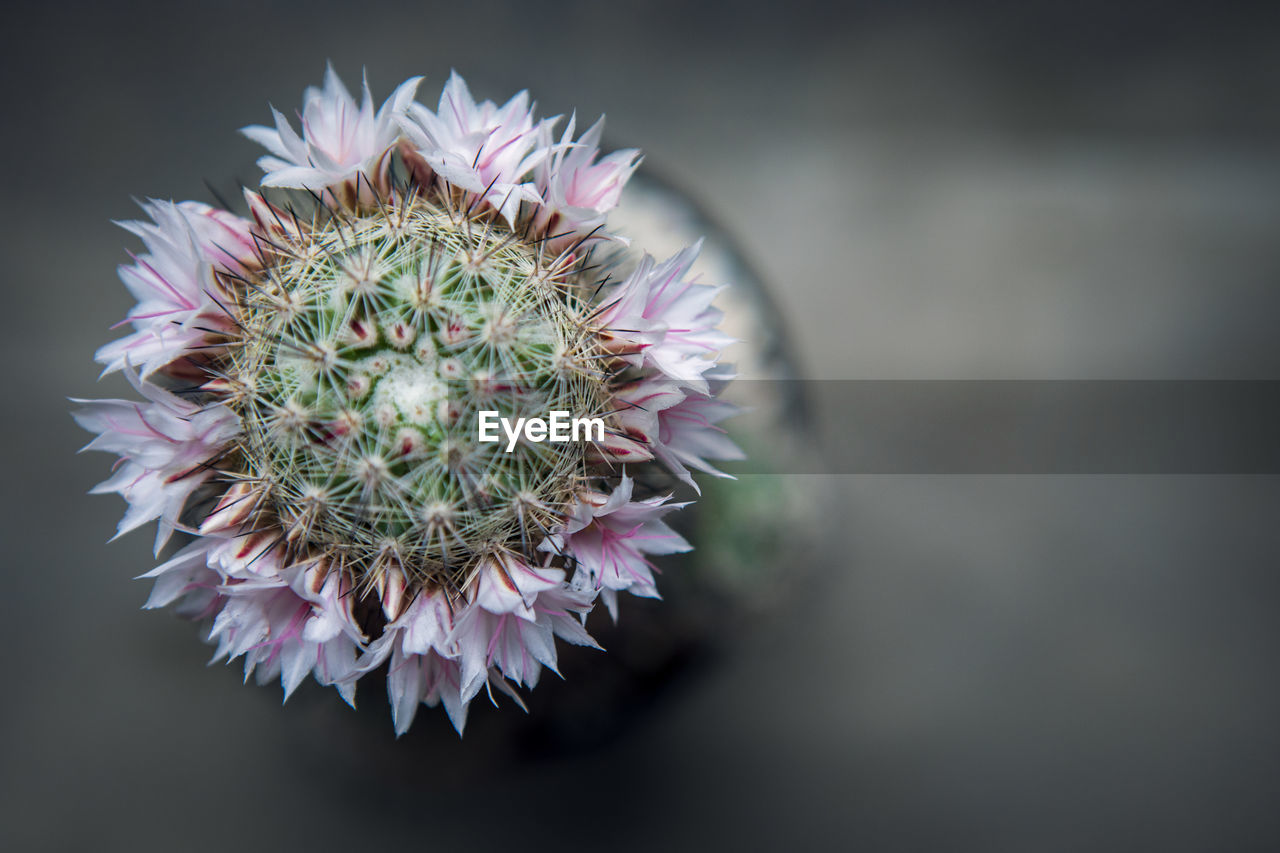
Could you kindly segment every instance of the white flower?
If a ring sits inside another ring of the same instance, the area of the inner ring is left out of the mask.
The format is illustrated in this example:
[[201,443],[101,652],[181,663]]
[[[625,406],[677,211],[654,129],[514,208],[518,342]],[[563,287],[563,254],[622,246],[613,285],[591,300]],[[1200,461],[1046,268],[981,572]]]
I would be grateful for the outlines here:
[[[154,223],[134,221],[119,224],[142,239],[149,252],[135,258],[135,264],[119,267],[120,278],[138,302],[127,318],[137,331],[100,349],[95,358],[106,365],[105,373],[116,372],[131,363],[145,377],[182,357],[201,359],[210,354],[203,348],[207,342],[235,326],[224,302],[224,286],[215,273],[242,274],[258,261],[249,223],[227,212],[195,202],[177,203],[153,200],[141,205]],[[192,373],[193,368],[181,365],[178,373]]]
[[697,284],[684,279],[701,249],[701,241],[659,264],[646,254],[635,270],[616,290],[605,307],[597,313],[595,320],[606,348],[633,365],[650,365],[677,383],[703,394],[710,393],[704,374],[715,365],[718,352],[734,340],[716,329],[724,313],[710,305],[722,288]]
[[[274,128],[257,125],[243,128],[242,133],[272,153],[257,160],[264,173],[262,186],[304,188],[320,192],[326,189],[354,193],[358,174],[381,187],[387,165],[386,156],[400,135],[399,120],[413,98],[421,77],[410,78],[400,85],[375,113],[367,79],[363,81],[362,101],[358,106],[332,67],[327,66],[323,89],[310,87],[305,91],[301,116],[301,135],[295,132],[285,116],[273,108]],[[367,194],[371,188],[361,185],[360,190]]]
[[141,380],[129,369],[126,374],[136,389],[151,402],[146,404],[123,400],[74,400],[85,407],[72,415],[80,426],[99,435],[83,449],[116,453],[122,458],[113,476],[93,489],[94,493],[119,492],[130,505],[119,526],[117,537],[157,518],[160,522],[155,546],[157,554],[177,526],[180,513],[190,495],[215,473],[209,464],[240,431],[239,417],[223,403],[202,407]]
[[496,615],[511,614],[530,621],[537,620],[532,606],[540,593],[563,586],[565,572],[558,570],[536,569],[528,565],[513,553],[498,551],[481,562],[475,585],[474,605]]
[[590,491],[580,496],[563,528],[550,536],[539,546],[540,550],[569,555],[578,563],[574,583],[578,587],[598,590],[615,621],[617,617],[617,592],[625,590],[636,596],[658,598],[652,566],[644,554],[664,555],[689,551],[692,547],[660,519],[668,513],[687,504],[668,504],[669,496],[631,501],[634,481],[624,474],[619,484],[609,496]]
[[452,185],[479,196],[479,201],[492,205],[510,225],[514,223],[522,201],[541,202],[540,197],[531,179],[533,170],[551,153],[547,148],[538,146],[542,129],[549,121],[535,123],[527,92],[520,92],[500,108],[490,100],[476,104],[464,80],[454,72],[445,86],[436,113],[417,103],[412,103],[402,124],[405,133],[417,152],[436,174]]
[[144,609],[157,609],[180,601],[180,613],[196,620],[212,615],[222,603],[216,588],[221,584],[221,577],[209,567],[207,555],[209,540],[200,539],[188,545],[163,564],[138,577],[155,580],[148,600],[144,605]]
[[556,672],[555,636],[574,644],[599,648],[583,627],[580,620],[591,608],[595,592],[582,592],[560,582],[556,587],[540,592],[523,613],[493,613],[481,606],[467,606],[457,617],[451,640],[457,643],[461,670],[461,693],[464,701],[469,701],[491,678],[491,671],[495,669],[512,682],[531,688],[536,686],[543,665]]
[[406,652],[401,644],[396,644],[391,654],[387,677],[388,692],[397,736],[404,734],[412,724],[419,706],[423,704],[432,707],[443,704],[451,723],[460,735],[464,732],[469,702],[462,699],[460,665],[456,660],[448,659],[431,650],[417,655]]
[[717,423],[740,413],[740,407],[712,396],[684,390],[665,378],[649,378],[618,388],[617,399],[623,404],[617,416],[628,438],[644,447],[674,474],[701,494],[700,488],[690,472],[690,468],[718,477],[733,479],[730,475],[714,467],[708,460],[738,460],[746,458],[742,451]]
[[580,645],[596,646],[579,621],[588,610],[595,595],[567,587],[561,570],[534,570],[511,555],[497,555],[481,572],[472,600],[451,605],[441,592],[423,593],[413,600],[369,648],[359,667],[368,672],[389,658],[388,694],[398,735],[408,730],[420,703],[433,707],[441,702],[459,734],[465,726],[467,704],[486,685],[516,697],[506,681],[535,687],[542,666],[556,668],[555,636]]
[[[347,704],[354,704],[355,682],[357,678],[355,628],[341,598],[333,594],[320,596],[317,602],[299,596],[284,580],[274,582],[266,580],[225,584],[218,589],[223,602],[208,636],[219,644],[213,660],[244,658],[245,678],[256,671],[259,684],[279,676],[287,699],[310,673],[322,684],[335,686]],[[337,584],[340,578],[335,574],[326,583]]]
[[637,149],[625,149],[614,152],[597,161],[600,153],[598,145],[605,124],[603,116],[575,142],[572,138],[577,114],[571,116],[560,142],[552,147],[549,128],[544,129],[543,147],[554,149],[554,154],[540,163],[535,173],[537,187],[544,203],[539,214],[540,229],[549,233],[571,232],[579,234],[589,233],[605,224],[607,213],[617,206],[623,189],[642,159]]
[[387,690],[396,732],[399,736],[408,730],[421,703],[433,708],[442,702],[455,729],[461,734],[465,726],[467,707],[461,696],[461,680],[457,646],[448,639],[454,624],[453,609],[445,595],[439,591],[420,593],[398,616],[387,623],[381,636],[371,644],[359,662],[362,672],[372,671],[389,659]]
[[457,615],[449,640],[457,646],[461,667],[462,697],[468,701],[489,679],[489,670],[494,667],[513,682],[531,687],[536,685],[541,665],[555,669],[556,657],[553,635],[581,645],[595,645],[578,620],[579,615],[589,610],[593,596],[584,596],[567,586],[563,569],[535,569],[513,552],[490,553],[480,564],[473,597]]

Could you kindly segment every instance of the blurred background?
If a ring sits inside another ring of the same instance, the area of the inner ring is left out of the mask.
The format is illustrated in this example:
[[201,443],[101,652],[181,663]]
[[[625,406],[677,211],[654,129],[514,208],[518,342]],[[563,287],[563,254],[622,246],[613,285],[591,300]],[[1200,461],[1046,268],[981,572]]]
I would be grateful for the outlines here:
[[[645,171],[688,193],[761,274],[792,337],[799,374],[810,379],[1280,379],[1276,321],[1280,298],[1280,21],[1247,5],[1142,3],[742,3],[260,3],[14,4],[5,9],[4,184],[6,416],[2,421],[5,684],[0,710],[0,847],[10,850],[587,848],[650,849],[1246,850],[1280,848],[1280,688],[1276,683],[1280,480],[1271,475],[792,475],[790,486],[818,495],[831,518],[797,530],[805,565],[785,565],[778,605],[741,622],[722,650],[677,669],[645,711],[573,746],[513,749],[497,712],[476,702],[465,741],[429,709],[398,742],[379,685],[363,684],[359,713],[311,683],[280,709],[278,688],[241,688],[239,667],[211,666],[194,627],[166,613],[143,613],[151,538],[140,531],[106,547],[124,507],[118,498],[85,495],[110,466],[106,455],[74,456],[88,438],[71,423],[66,396],[119,396],[122,382],[97,383],[92,354],[131,305],[113,270],[136,243],[110,221],[135,217],[134,197],[212,200],[206,186],[256,182],[256,148],[234,131],[269,119],[268,102],[291,114],[328,59],[354,89],[363,67],[379,101],[406,76],[426,74],[419,98],[430,105],[453,67],[480,97],[502,100],[527,86],[545,114],[607,115],[610,144],[644,149]],[[816,395],[821,422],[837,426],[858,415]]]

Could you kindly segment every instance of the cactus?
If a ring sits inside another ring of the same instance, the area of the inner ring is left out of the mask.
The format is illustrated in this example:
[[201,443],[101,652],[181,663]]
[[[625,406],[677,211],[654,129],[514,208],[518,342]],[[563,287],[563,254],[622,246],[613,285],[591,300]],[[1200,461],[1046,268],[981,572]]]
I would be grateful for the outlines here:
[[582,326],[583,303],[575,283],[579,265],[567,256],[516,240],[510,232],[416,197],[349,216],[333,216],[297,243],[284,245],[281,261],[244,292],[244,344],[232,357],[231,374],[239,386],[254,389],[235,402],[246,430],[241,445],[247,479],[261,485],[290,536],[323,548],[364,580],[401,570],[413,580],[457,590],[481,551],[515,540],[524,543],[549,531],[587,473],[582,448],[562,444],[521,442],[513,454],[475,439],[478,414],[492,410],[512,420],[556,410],[603,414],[608,398],[593,339]]
[[[123,467],[100,489],[120,492],[131,505],[120,532],[158,519],[157,552],[175,530],[190,542],[148,575],[157,579],[148,607],[178,602],[194,615],[211,617],[210,639],[264,680],[280,676],[287,697],[309,673],[353,703],[356,681],[385,662],[397,732],[406,730],[420,703],[443,704],[461,733],[468,702],[486,685],[506,693],[536,684],[542,666],[555,666],[555,639],[593,646],[582,620],[598,598],[617,616],[617,592],[657,595],[649,556],[690,549],[661,518],[683,505],[642,491],[634,475],[661,468],[693,486],[689,467],[724,477],[705,460],[739,454],[714,424],[729,413],[708,385],[723,337],[711,288],[687,280],[696,245],[659,264],[645,256],[624,276],[605,219],[639,160],[634,150],[598,157],[599,122],[575,141],[573,119],[557,142],[548,121],[535,122],[524,93],[502,106],[476,102],[455,74],[435,113],[412,100],[419,80],[406,81],[376,113],[366,84],[360,107],[330,69],[323,89],[307,90],[300,137],[277,112],[275,128],[247,127],[245,134],[267,147],[262,193],[248,189],[249,219],[193,202],[144,204],[152,223],[127,223],[149,249],[120,275],[140,299],[130,335],[99,352],[109,371],[123,370],[150,402],[88,401],[76,418],[99,437],[89,446],[120,454]],[[553,412],[600,420],[604,433],[566,440],[525,431],[504,445],[483,440],[484,417],[529,425]]]

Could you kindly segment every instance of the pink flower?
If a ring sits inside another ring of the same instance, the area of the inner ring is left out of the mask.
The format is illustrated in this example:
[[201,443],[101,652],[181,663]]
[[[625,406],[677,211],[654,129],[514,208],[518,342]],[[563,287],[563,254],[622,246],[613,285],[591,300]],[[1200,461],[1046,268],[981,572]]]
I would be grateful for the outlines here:
[[125,374],[149,403],[120,400],[75,400],[85,407],[73,414],[79,426],[99,434],[83,450],[100,450],[120,455],[114,475],[93,489],[94,493],[119,492],[130,505],[115,534],[120,536],[156,518],[160,521],[154,550],[158,553],[178,525],[179,513],[191,494],[214,473],[209,464],[241,430],[238,416],[223,403],[204,407],[187,401],[156,386],[141,381],[130,369]]
[[410,105],[401,126],[417,153],[441,178],[456,187],[479,195],[479,200],[492,206],[512,225],[515,221],[522,201],[540,202],[541,198],[531,180],[532,172],[551,152],[538,144],[545,121],[535,124],[527,92],[520,92],[500,108],[490,100],[476,104],[464,80],[455,71],[445,86],[436,113],[415,102]]
[[532,687],[536,685],[542,665],[556,670],[556,652],[553,638],[557,636],[574,644],[598,647],[582,626],[581,617],[590,610],[595,593],[585,594],[565,584],[563,569],[533,569],[514,553],[496,553],[481,567],[473,599],[457,614],[450,641],[456,643],[461,667],[462,698],[468,702],[490,679],[490,669],[495,668],[514,683]]
[[212,338],[235,327],[224,305],[225,290],[216,273],[239,274],[259,261],[249,223],[229,213],[192,201],[177,203],[152,200],[142,206],[154,223],[134,221],[119,224],[143,239],[149,253],[136,257],[133,265],[121,265],[118,275],[138,302],[127,318],[136,332],[99,349],[95,359],[107,365],[104,373],[116,372],[131,363],[145,377],[185,355],[206,355],[201,348]]
[[[234,547],[238,537],[222,530],[222,538],[209,536],[196,540],[164,564],[142,576],[156,581],[145,607],[151,609],[181,600],[183,614],[195,619],[214,617],[208,638],[219,643],[213,660],[244,658],[245,678],[256,672],[259,684],[279,676],[287,699],[309,673],[321,684],[334,685],[344,700],[353,705],[355,684],[362,671],[356,664],[365,639],[352,615],[350,583],[338,572],[330,572],[323,561],[285,567],[278,561],[260,561],[265,551],[251,547],[236,560],[228,558],[227,545]],[[223,548],[222,558],[214,553]]]
[[578,562],[574,582],[578,588],[598,590],[612,617],[617,619],[617,592],[624,590],[641,597],[658,598],[652,566],[644,554],[662,555],[689,551],[692,547],[660,518],[685,504],[668,504],[669,495],[632,502],[633,480],[624,474],[619,484],[609,496],[593,492],[584,493],[572,510],[571,516],[560,531],[546,538],[539,550],[566,554]]
[[542,196],[543,204],[538,216],[540,230],[550,233],[571,232],[585,234],[605,224],[607,213],[616,207],[626,183],[641,161],[638,149],[626,149],[613,152],[597,162],[600,153],[598,144],[605,123],[602,116],[576,143],[572,140],[576,119],[573,114],[559,143],[553,146],[549,142],[549,127],[544,130],[543,146],[555,152],[540,164],[535,173],[537,187]]
[[396,735],[403,735],[410,727],[421,704],[433,707],[443,704],[450,721],[460,736],[464,731],[469,703],[462,699],[460,665],[456,660],[444,658],[432,649],[418,655],[406,652],[401,644],[395,644],[392,650],[387,677],[387,685]]
[[442,703],[456,730],[461,734],[465,726],[467,705],[461,698],[457,647],[448,639],[454,623],[453,609],[442,591],[420,593],[405,605],[400,596],[403,590],[398,582],[396,592],[388,596],[388,612],[397,614],[388,621],[379,638],[369,645],[358,662],[361,673],[372,671],[389,659],[387,690],[397,737],[408,730],[421,703],[433,707]]
[[209,542],[199,538],[181,550],[168,561],[138,577],[155,580],[144,609],[155,609],[178,603],[178,612],[186,617],[197,620],[213,614],[221,605],[222,600],[216,591],[222,580],[218,573],[209,568],[207,553]]
[[628,437],[645,447],[679,479],[701,492],[689,469],[695,469],[722,478],[734,478],[710,464],[707,460],[738,460],[746,458],[742,451],[717,423],[741,412],[739,407],[711,396],[683,390],[664,378],[649,378],[618,388],[617,397],[621,404],[618,419]]
[[655,368],[678,384],[704,394],[710,393],[704,374],[715,365],[718,352],[734,340],[716,328],[724,313],[710,305],[722,288],[696,284],[683,279],[701,249],[701,241],[658,265],[646,254],[635,270],[617,289],[595,318],[604,346],[624,361],[636,366],[647,365]]
[[209,639],[219,642],[213,660],[225,658],[230,661],[243,656],[246,680],[256,670],[258,683],[263,684],[279,675],[287,699],[309,673],[321,684],[334,685],[347,704],[354,704],[355,682],[360,673],[356,665],[359,634],[349,611],[349,597],[339,591],[340,577],[335,572],[324,581],[324,586],[305,597],[301,596],[282,578],[226,583],[217,590],[223,601],[209,634]]
[[[331,66],[327,66],[323,89],[309,86],[304,95],[304,106],[300,117],[302,132],[301,137],[294,131],[286,117],[273,108],[275,127],[251,126],[242,129],[242,133],[272,153],[257,160],[264,173],[262,186],[305,188],[321,193],[326,188],[341,194],[344,201],[354,200],[358,173],[367,181],[384,187],[388,152],[400,136],[399,121],[412,99],[422,77],[410,78],[400,85],[375,113],[367,79],[363,83],[363,97],[359,107]],[[361,201],[372,202],[370,184],[360,185]]]
[[442,592],[420,594],[387,625],[381,637],[370,645],[359,666],[362,671],[370,671],[389,658],[388,693],[397,734],[407,731],[421,703],[433,707],[441,702],[460,735],[465,725],[467,705],[483,687],[495,688],[520,701],[508,681],[534,687],[542,666],[556,668],[555,636],[577,644],[597,647],[580,623],[595,597],[566,587],[561,570],[534,570],[510,554],[498,554],[482,569],[470,600],[451,605]]

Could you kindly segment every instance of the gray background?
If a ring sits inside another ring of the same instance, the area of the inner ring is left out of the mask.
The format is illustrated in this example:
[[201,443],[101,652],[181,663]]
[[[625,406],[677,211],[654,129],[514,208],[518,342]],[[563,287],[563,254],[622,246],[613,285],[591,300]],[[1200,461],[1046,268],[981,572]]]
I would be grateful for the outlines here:
[[1217,4],[863,4],[848,7],[581,3],[489,4],[263,3],[5,7],[2,233],[4,237],[3,593],[4,696],[0,706],[0,846],[10,849],[484,849],[489,847],[982,849],[991,850],[1276,849],[1280,703],[1275,661],[1280,482],[1273,476],[852,476],[821,479],[839,522],[825,531],[825,558],[798,577],[787,606],[743,631],[732,652],[694,668],[658,707],[592,747],[513,754],[496,735],[503,713],[476,708],[465,742],[429,710],[398,743],[377,687],[364,687],[359,714],[311,684],[281,710],[278,689],[239,687],[238,667],[202,667],[209,652],[186,622],[140,610],[151,541],[141,532],[106,547],[123,505],[84,492],[107,473],[106,456],[74,457],[87,437],[72,425],[65,396],[114,396],[120,383],[95,384],[92,355],[130,303],[112,270],[133,242],[108,220],[134,217],[130,196],[209,199],[201,181],[255,180],[255,148],[233,131],[268,118],[268,100],[290,114],[329,58],[353,85],[363,65],[379,99],[404,77],[423,72],[428,103],[455,66],[484,98],[530,88],[544,113],[608,111],[610,138],[647,151],[646,167],[686,188],[735,236],[775,292],[807,377],[830,379],[1276,379],[1280,203],[1280,31],[1275,20]]

